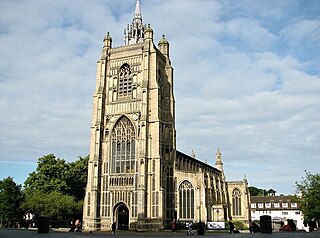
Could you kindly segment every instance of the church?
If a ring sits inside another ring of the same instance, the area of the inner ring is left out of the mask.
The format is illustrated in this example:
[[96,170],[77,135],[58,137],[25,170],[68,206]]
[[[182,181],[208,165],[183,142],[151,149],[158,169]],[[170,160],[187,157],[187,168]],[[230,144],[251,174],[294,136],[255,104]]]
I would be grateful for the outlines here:
[[112,47],[112,39],[108,32],[104,38],[102,51],[97,63],[96,85],[93,97],[93,109],[90,139],[90,156],[88,168],[88,178],[84,203],[83,228],[88,231],[111,230],[111,226],[114,222],[119,230],[159,230],[169,226],[173,219],[177,220],[182,223],[191,222],[226,222],[231,215],[234,220],[240,220],[247,224],[250,218],[250,198],[247,179],[227,182],[224,171],[221,152],[217,150],[214,166],[201,161],[193,155],[188,155],[176,149],[174,78],[173,68],[170,59],[170,49],[168,40],[163,36],[155,45],[153,30],[150,25],[143,25],[139,0],[137,0],[132,23],[127,25],[124,35],[124,46]]

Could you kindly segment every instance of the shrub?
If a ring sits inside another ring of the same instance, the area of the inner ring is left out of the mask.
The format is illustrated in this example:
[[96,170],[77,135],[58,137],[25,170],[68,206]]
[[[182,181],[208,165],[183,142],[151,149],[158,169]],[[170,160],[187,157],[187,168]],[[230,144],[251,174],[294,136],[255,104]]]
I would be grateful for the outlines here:
[[[232,220],[233,223],[236,230],[248,230],[248,226],[242,221],[238,220]],[[225,224],[226,230],[229,230],[229,222],[228,220]]]

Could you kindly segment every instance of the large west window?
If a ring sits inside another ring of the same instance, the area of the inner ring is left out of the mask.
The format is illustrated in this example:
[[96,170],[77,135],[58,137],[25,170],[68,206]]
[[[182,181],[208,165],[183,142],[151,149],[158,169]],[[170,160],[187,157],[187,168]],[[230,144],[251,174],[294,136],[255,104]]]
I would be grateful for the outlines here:
[[135,163],[135,132],[134,127],[131,122],[127,117],[123,116],[117,122],[112,132],[111,140],[112,146],[111,150],[112,154],[111,173],[134,173]]
[[241,216],[241,191],[240,193],[239,189],[234,189],[232,193],[232,212],[234,216]]
[[194,189],[191,183],[187,181],[183,181],[179,187],[179,215],[181,219],[193,219],[194,217]]

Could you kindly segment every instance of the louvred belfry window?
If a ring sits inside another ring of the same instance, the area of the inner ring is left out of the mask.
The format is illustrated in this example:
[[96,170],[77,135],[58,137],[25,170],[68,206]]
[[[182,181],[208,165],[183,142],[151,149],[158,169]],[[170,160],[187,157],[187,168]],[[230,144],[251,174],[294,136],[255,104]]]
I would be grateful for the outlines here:
[[117,122],[112,132],[112,136],[111,140],[112,146],[111,150],[112,154],[111,173],[134,173],[135,163],[135,132],[134,127],[131,122],[127,117],[123,116]]
[[125,64],[121,66],[119,74],[118,89],[118,96],[119,98],[124,97],[132,96],[132,74],[130,68],[131,67],[127,64]]

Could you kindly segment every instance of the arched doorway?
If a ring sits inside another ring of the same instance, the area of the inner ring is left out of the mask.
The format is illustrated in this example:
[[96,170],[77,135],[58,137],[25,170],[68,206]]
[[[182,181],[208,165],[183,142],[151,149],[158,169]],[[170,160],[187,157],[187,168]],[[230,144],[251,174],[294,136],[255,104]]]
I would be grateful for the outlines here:
[[129,226],[129,211],[127,207],[123,204],[122,204],[117,208],[116,212],[117,216],[118,230],[128,230]]

